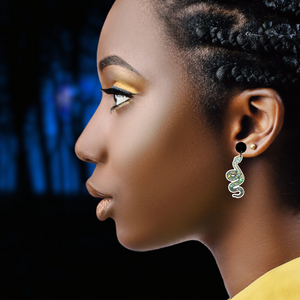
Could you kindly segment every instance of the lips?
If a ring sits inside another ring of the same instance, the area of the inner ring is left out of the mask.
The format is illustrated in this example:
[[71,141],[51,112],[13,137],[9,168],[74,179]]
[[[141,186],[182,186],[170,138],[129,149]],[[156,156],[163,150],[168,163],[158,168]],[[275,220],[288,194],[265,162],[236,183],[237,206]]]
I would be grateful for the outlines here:
[[100,192],[93,187],[88,181],[86,184],[86,187],[91,196],[95,197],[96,198],[106,199],[107,198],[112,198],[112,196],[105,194],[101,192]]
[[101,200],[96,209],[96,214],[98,219],[102,221],[104,221],[107,217],[111,216],[109,214],[109,209],[112,203],[112,196],[102,193],[97,190],[91,185],[89,181],[86,184],[87,189],[88,191],[93,197],[100,198]]

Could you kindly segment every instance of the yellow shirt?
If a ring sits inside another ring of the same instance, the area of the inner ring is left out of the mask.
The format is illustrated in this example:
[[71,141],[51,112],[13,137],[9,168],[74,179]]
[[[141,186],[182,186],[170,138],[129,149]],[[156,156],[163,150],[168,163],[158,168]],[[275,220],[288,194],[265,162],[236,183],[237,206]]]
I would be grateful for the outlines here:
[[239,293],[230,300],[300,300],[300,257],[293,260],[275,268],[269,271],[260,277]]

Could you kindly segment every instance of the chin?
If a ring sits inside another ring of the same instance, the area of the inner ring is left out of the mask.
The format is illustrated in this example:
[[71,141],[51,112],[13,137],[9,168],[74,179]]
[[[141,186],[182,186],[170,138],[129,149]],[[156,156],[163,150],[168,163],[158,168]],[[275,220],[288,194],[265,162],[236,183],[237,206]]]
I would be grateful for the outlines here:
[[124,247],[128,249],[133,251],[144,252],[153,250],[158,249],[163,247],[165,246],[159,245],[152,239],[145,235],[144,235],[133,233],[129,231],[123,230],[119,233],[117,229],[117,237],[120,244]]
[[187,240],[173,241],[168,238],[165,238],[161,235],[162,231],[154,233],[154,232],[149,233],[149,232],[141,231],[137,232],[137,231],[133,232],[132,230],[121,228],[123,229],[117,229],[117,237],[120,244],[126,248],[133,251],[144,252],[158,249],[163,248],[186,241]]

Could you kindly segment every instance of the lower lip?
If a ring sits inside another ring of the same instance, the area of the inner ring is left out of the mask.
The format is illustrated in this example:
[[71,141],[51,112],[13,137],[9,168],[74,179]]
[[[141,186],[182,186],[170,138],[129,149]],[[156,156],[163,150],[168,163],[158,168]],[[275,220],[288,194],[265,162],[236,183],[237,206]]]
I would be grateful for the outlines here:
[[99,203],[96,209],[96,214],[98,219],[102,221],[103,221],[107,218],[107,214],[109,207],[110,206],[112,202],[112,198],[105,198]]

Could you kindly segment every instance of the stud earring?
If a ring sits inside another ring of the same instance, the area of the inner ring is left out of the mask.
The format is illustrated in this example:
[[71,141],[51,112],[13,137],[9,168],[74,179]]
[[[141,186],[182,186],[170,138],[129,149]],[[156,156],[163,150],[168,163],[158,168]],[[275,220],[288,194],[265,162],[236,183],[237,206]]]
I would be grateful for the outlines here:
[[243,159],[242,153],[246,152],[247,147],[245,143],[241,142],[239,142],[236,146],[236,151],[241,154],[238,154],[240,155],[234,157],[232,164],[232,165],[234,169],[227,171],[225,175],[226,179],[231,182],[228,186],[228,190],[232,193],[233,193],[232,197],[236,198],[240,198],[244,196],[245,192],[243,188],[240,185],[244,183],[245,179],[245,177],[242,171],[238,165]]
[[252,150],[256,150],[257,148],[257,144],[253,143],[250,145],[250,147]]

